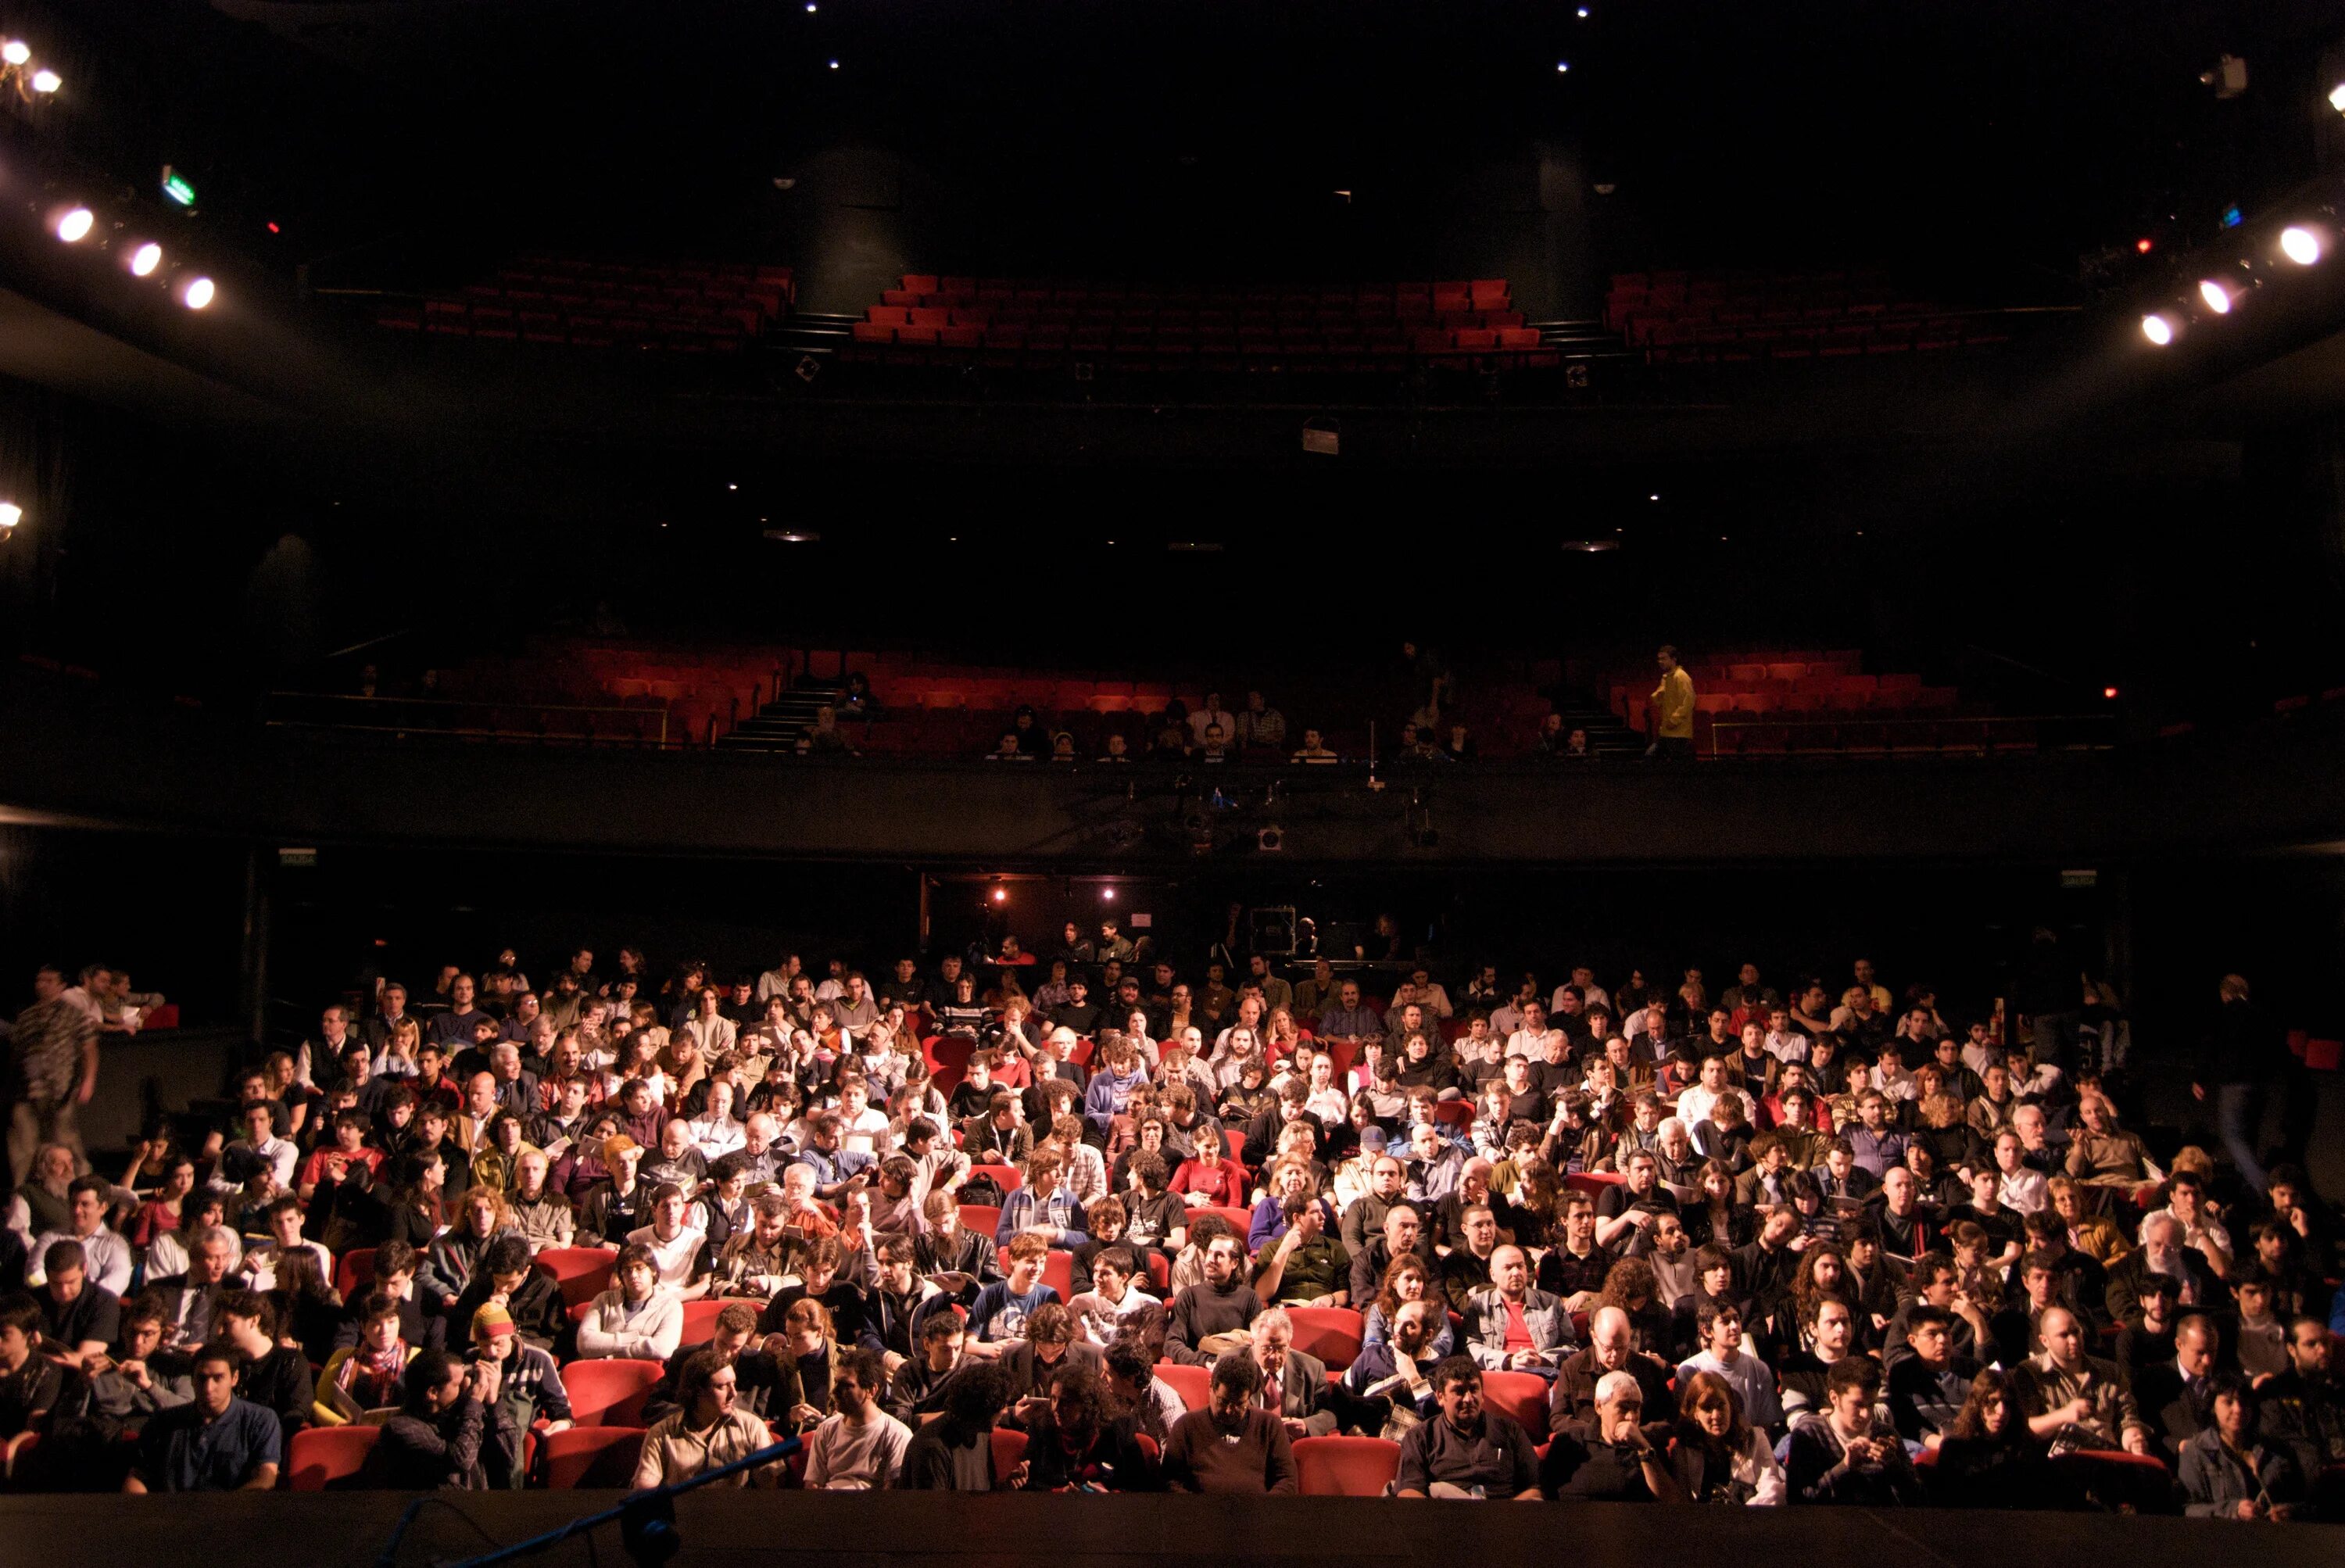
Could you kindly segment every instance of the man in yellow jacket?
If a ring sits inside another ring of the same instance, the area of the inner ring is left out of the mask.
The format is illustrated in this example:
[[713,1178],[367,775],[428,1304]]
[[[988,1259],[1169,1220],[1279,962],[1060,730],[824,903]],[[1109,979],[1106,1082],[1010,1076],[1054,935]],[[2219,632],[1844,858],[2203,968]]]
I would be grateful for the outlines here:
[[1696,697],[1691,677],[1680,665],[1674,646],[1663,645],[1656,656],[1661,678],[1649,699],[1655,724],[1655,739],[1648,755],[1671,759],[1690,759],[1694,755],[1694,721]]

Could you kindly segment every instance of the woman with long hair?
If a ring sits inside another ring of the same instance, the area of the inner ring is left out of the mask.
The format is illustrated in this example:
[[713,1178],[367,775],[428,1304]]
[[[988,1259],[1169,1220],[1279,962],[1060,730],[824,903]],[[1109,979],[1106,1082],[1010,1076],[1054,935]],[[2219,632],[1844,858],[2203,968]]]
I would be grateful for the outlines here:
[[[1736,1183],[1734,1171],[1725,1163],[1713,1157],[1700,1164],[1694,1182],[1700,1199],[1699,1204],[1682,1206],[1681,1216],[1687,1233],[1695,1246],[1713,1243],[1731,1250],[1751,1242],[1756,1231],[1751,1209],[1737,1207],[1734,1201]],[[1733,1103],[1731,1096],[1724,1096],[1721,1104]]]
[[1788,1500],[1785,1476],[1764,1434],[1746,1420],[1739,1390],[1716,1373],[1705,1370],[1692,1373],[1680,1386],[1679,1416],[1670,1451],[1670,1469],[1690,1499],[1697,1502],[1741,1506],[1780,1506]]
[[1974,1377],[1965,1402],[1941,1441],[1927,1477],[1934,1501],[1946,1506],[2021,1509],[2075,1507],[2080,1500],[2077,1490],[2066,1483],[2051,1462],[2049,1442],[2032,1432],[2015,1377],[2002,1369],[1990,1367]]
[[1447,1356],[1454,1348],[1453,1332],[1442,1297],[1434,1285],[1431,1270],[1421,1258],[1410,1254],[1395,1259],[1386,1268],[1377,1295],[1364,1319],[1363,1344],[1378,1343],[1389,1337],[1393,1322],[1401,1306],[1412,1300],[1431,1300],[1440,1329],[1430,1349],[1436,1356]]
[[276,1260],[274,1288],[269,1293],[283,1333],[297,1341],[312,1364],[321,1364],[331,1355],[343,1316],[343,1298],[326,1278],[316,1255],[306,1247],[283,1249]]
[[406,1157],[391,1197],[387,1239],[403,1240],[422,1253],[448,1223],[444,1202],[448,1168],[448,1156],[437,1146]]

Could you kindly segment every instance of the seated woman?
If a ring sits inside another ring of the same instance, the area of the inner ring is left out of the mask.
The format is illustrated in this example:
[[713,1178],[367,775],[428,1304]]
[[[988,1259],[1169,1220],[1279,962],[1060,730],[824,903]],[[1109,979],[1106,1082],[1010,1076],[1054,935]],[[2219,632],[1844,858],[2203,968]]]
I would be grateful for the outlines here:
[[2015,1377],[1999,1368],[1987,1368],[1974,1378],[1964,1406],[1941,1439],[1927,1479],[1932,1501],[1941,1506],[2024,1510],[2073,1508],[2084,1502],[2078,1489],[2065,1481],[2051,1462],[2049,1442],[2033,1433]]
[[1694,1373],[1680,1389],[1679,1420],[1669,1454],[1671,1472],[1693,1502],[1752,1506],[1780,1506],[1786,1502],[1788,1485],[1765,1434],[1745,1420],[1739,1392],[1722,1378],[1706,1371]]
[[1049,1376],[1047,1404],[1030,1418],[1024,1490],[1063,1492],[1152,1492],[1164,1489],[1158,1463],[1139,1440],[1133,1418],[1111,1414],[1103,1380],[1096,1366],[1068,1359]]
[[403,1399],[405,1369],[419,1348],[407,1344],[402,1337],[400,1298],[379,1290],[367,1296],[359,1313],[359,1344],[333,1350],[317,1380],[311,1419],[320,1427],[349,1424],[369,1411],[379,1411],[400,1405]]
[[[638,1491],[682,1481],[748,1457],[774,1442],[764,1422],[737,1404],[737,1376],[735,1365],[713,1349],[703,1349],[687,1358],[678,1377],[679,1409],[647,1431],[632,1484]],[[736,1472],[722,1484],[770,1487],[779,1484],[786,1471],[779,1459]]]

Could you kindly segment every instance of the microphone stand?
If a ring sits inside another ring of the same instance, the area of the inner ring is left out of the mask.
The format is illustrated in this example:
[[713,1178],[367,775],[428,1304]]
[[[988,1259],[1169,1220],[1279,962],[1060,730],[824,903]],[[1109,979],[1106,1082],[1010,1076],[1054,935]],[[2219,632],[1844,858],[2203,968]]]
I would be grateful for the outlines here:
[[[629,1494],[619,1505],[567,1522],[562,1527],[482,1555],[448,1563],[445,1568],[486,1568],[551,1549],[567,1540],[632,1513],[642,1514],[665,1508],[675,1496],[715,1482],[742,1471],[786,1459],[803,1446],[803,1440],[793,1435],[744,1457],[681,1481]],[[416,1499],[403,1511],[377,1561],[376,1568],[395,1568],[397,1552],[407,1528],[428,1503],[442,1500],[437,1492]]]

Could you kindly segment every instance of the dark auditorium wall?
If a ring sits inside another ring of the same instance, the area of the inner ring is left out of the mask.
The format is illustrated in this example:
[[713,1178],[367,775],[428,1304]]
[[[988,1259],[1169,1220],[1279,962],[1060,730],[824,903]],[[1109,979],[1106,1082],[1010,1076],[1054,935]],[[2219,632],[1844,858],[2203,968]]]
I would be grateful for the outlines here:
[[0,824],[0,1013],[11,1013],[29,1003],[35,968],[53,962],[73,973],[92,962],[127,967],[136,991],[159,993],[182,1006],[182,1023],[190,1027],[235,1023],[241,1019],[239,993],[246,885],[246,856],[242,846],[226,840]]

